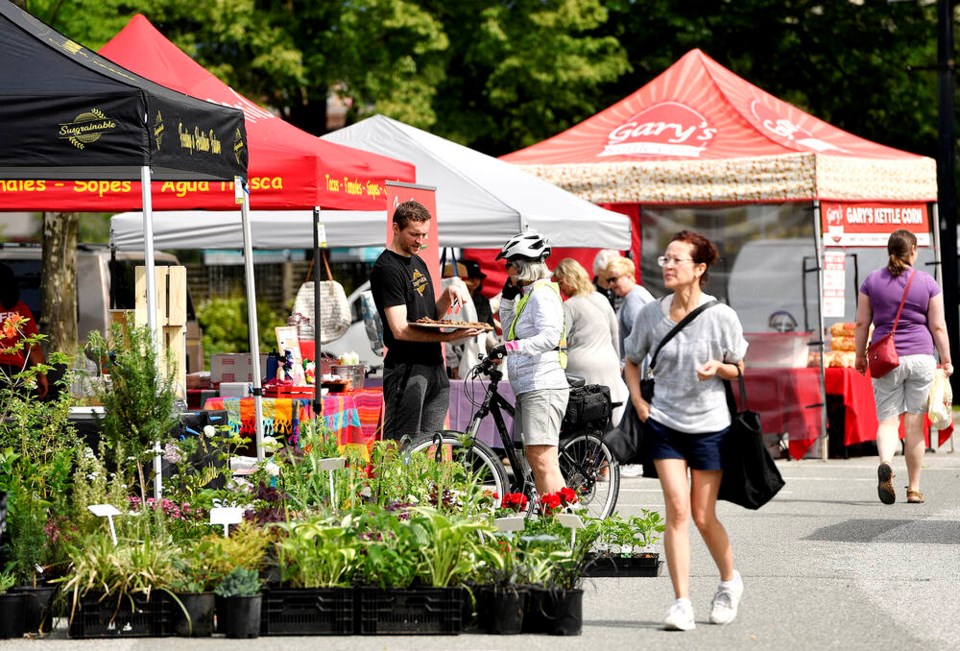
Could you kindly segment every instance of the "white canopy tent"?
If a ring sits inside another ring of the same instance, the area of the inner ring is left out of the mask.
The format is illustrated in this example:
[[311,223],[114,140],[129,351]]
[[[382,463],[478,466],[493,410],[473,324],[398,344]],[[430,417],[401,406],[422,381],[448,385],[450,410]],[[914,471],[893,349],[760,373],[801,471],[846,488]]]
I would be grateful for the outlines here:
[[[154,246],[160,250],[179,249],[240,249],[243,245],[240,227],[240,216],[236,214],[194,211],[167,211],[154,214]],[[288,211],[250,211],[253,248],[274,250],[296,248],[311,248],[313,238],[313,210],[292,210]],[[385,211],[321,211],[321,218],[324,224],[328,243],[332,246],[383,246],[385,234]],[[111,217],[111,243],[121,250],[140,250],[143,245],[142,217],[140,212],[125,212]]]
[[[630,223],[624,215],[604,209],[523,171],[518,167],[384,116],[378,115],[322,136],[325,140],[408,161],[417,167],[417,183],[436,186],[439,238],[440,246],[472,248],[500,248],[507,239],[520,231],[531,228],[548,237],[552,246],[628,249],[631,243]],[[332,246],[348,246],[328,237]],[[324,219],[328,229],[332,220]]]

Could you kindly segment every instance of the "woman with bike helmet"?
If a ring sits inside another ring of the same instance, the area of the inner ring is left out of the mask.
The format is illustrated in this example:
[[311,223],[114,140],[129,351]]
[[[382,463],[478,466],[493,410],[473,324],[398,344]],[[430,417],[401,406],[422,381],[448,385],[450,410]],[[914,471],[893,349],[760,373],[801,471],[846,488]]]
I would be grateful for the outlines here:
[[527,460],[531,467],[538,494],[555,493],[565,486],[558,460],[559,432],[569,396],[569,387],[561,360],[564,353],[561,349],[564,326],[564,313],[558,285],[551,281],[551,272],[545,263],[552,249],[541,235],[528,230],[509,239],[495,259],[504,259],[508,278],[503,288],[500,306],[500,317],[506,342],[492,349],[490,356],[495,359],[506,356],[509,379],[516,398],[514,422],[519,426],[522,436]]
[[[734,568],[733,554],[727,532],[717,516],[716,507],[722,474],[721,448],[732,423],[722,380],[736,380],[742,371],[747,345],[737,313],[702,291],[707,281],[708,268],[720,257],[716,246],[701,234],[685,230],[674,235],[658,262],[662,269],[664,285],[672,294],[642,306],[625,345],[626,358],[625,375],[636,413],[645,424],[643,442],[658,472],[666,509],[664,544],[675,600],[664,619],[667,630],[690,630],[696,627],[690,596],[690,544],[689,523],[691,516],[718,569],[721,581],[711,605],[710,623],[725,624],[734,621],[744,587],[740,575]],[[663,340],[654,366],[655,390],[648,403],[640,391],[640,366],[647,354],[653,354]],[[680,330],[674,330],[686,316],[701,308]]]

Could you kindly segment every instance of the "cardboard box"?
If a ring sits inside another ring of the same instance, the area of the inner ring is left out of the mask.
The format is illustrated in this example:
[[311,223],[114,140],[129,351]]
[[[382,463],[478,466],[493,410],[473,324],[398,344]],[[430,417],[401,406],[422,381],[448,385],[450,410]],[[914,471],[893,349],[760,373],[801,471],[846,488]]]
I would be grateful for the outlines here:
[[[222,382],[253,382],[252,353],[221,353],[212,355],[210,376],[212,384],[218,384]],[[260,354],[260,374],[265,375],[267,354]]]

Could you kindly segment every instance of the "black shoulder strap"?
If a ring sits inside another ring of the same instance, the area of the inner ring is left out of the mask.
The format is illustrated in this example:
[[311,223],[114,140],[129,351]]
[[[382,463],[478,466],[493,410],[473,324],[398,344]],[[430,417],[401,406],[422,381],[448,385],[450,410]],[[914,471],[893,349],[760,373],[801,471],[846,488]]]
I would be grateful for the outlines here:
[[707,309],[719,304],[718,300],[713,300],[698,307],[690,312],[677,324],[670,331],[658,344],[651,357],[651,361],[648,368],[651,372],[654,369],[658,355],[663,346],[668,342],[701,313]]

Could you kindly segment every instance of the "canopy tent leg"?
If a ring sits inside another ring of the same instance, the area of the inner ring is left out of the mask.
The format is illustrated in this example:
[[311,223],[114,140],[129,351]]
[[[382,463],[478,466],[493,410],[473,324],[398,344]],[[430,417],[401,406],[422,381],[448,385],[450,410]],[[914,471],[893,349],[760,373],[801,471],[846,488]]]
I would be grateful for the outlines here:
[[[141,166],[141,181],[143,213],[144,249],[146,283],[147,323],[150,334],[150,340],[155,356],[155,360],[159,361],[161,346],[160,334],[157,322],[157,302],[153,234],[152,195],[152,174],[149,166]],[[158,502],[162,497],[162,447],[160,441],[156,441],[154,447],[153,467],[154,471],[154,497]]]
[[821,459],[826,462],[829,458],[829,435],[827,427],[827,398],[825,386],[825,371],[824,350],[825,329],[823,311],[824,292],[823,285],[823,277],[824,257],[821,220],[821,206],[819,200],[814,200],[814,223],[815,245],[817,264],[817,292],[818,298],[817,305],[819,330],[817,339],[819,343],[819,374],[821,405],[821,438],[822,442]]
[[[313,325],[314,331],[314,390],[313,411],[315,420],[323,419],[321,352],[321,344],[320,313],[321,307],[319,278],[314,277],[314,304]],[[321,237],[320,206],[315,206],[313,212],[313,264],[317,266],[321,253],[321,244],[326,245],[326,239],[325,234]]]
[[[940,227],[939,204],[935,202],[931,204],[932,218],[932,226],[935,266],[935,278],[939,286],[943,289],[943,268]],[[949,450],[952,454],[955,450],[954,443],[954,437],[952,434],[949,439],[950,445]],[[930,447],[933,447],[933,437],[931,432]]]
[[234,180],[237,188],[242,187],[242,199],[241,208],[245,275],[246,289],[249,342],[251,353],[251,364],[253,379],[253,394],[255,410],[255,438],[257,459],[258,463],[264,461],[263,438],[262,394],[261,374],[259,355],[259,333],[258,329],[252,235],[250,223],[249,190],[246,180],[238,177]]

